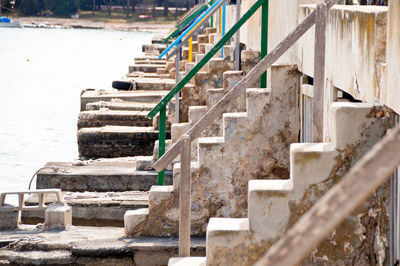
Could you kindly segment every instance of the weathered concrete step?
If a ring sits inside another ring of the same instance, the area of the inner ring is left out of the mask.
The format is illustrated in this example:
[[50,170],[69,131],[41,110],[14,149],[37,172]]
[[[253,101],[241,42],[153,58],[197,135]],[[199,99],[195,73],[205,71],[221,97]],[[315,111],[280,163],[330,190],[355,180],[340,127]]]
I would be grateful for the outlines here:
[[112,126],[127,126],[148,127],[152,127],[152,119],[147,117],[148,112],[138,111],[119,111],[102,109],[98,111],[81,111],[78,118],[78,124],[77,122],[78,129],[86,127],[99,127],[111,125]]
[[[113,191],[126,191],[139,190],[146,191],[150,190],[151,186],[157,184],[157,173],[154,171],[145,171],[136,169],[137,162],[131,158],[118,158],[114,159],[104,159],[89,161],[81,161],[86,162],[81,165],[70,162],[48,162],[45,167],[38,172],[36,186],[38,188],[59,188],[65,191],[81,191],[79,192],[90,191],[106,192]],[[172,184],[172,171],[166,171],[166,184]]]
[[236,262],[229,257],[225,256],[221,256],[221,254],[227,254],[226,251],[231,249],[233,250],[237,247],[241,247],[248,237],[249,233],[249,222],[247,218],[211,218],[208,224],[207,229],[207,241],[206,245],[207,253],[207,265],[234,265]]
[[[72,225],[91,226],[113,226],[122,227],[124,226],[124,222],[123,218],[126,211],[148,207],[148,192],[140,191],[129,191],[125,192],[63,192],[65,202],[72,207]],[[44,211],[32,211],[28,212],[24,211],[21,214],[21,220],[23,224],[31,224],[44,223]],[[38,197],[35,195],[26,200],[25,202],[27,206],[38,206]],[[45,196],[44,200],[47,205],[56,201],[55,197],[49,194]]]
[[139,71],[150,73],[156,73],[158,68],[165,68],[165,64],[135,64],[128,67],[128,69],[129,73]]
[[[4,231],[0,233],[3,240],[15,240],[11,247],[0,249],[0,260],[4,260],[8,261],[12,264],[23,265],[131,265],[139,266],[158,265],[167,265],[170,258],[178,256],[178,238],[174,237],[158,237],[124,238],[124,228],[110,227],[103,227],[100,229],[96,227],[75,226],[66,231],[47,231],[43,233],[34,226],[24,225],[20,231]],[[205,256],[205,238],[191,237],[191,254],[194,256]]]
[[142,91],[138,90],[126,92],[102,91],[92,90],[88,90],[83,92],[80,98],[81,100],[81,111],[85,110],[87,104],[95,102],[104,101],[110,102],[117,99],[120,100],[134,102],[138,102],[151,103],[158,102],[167,95],[168,91]]
[[[149,156],[153,154],[154,143],[158,138],[158,131],[151,127],[139,127],[117,126],[107,126],[103,127],[83,128],[78,130],[78,145],[79,155],[88,158],[111,158],[131,156]],[[167,138],[170,138],[170,132],[167,130]]]
[[168,263],[168,266],[189,266],[187,265],[194,266],[206,266],[206,257],[174,257],[176,258],[171,258]]
[[110,110],[115,110],[136,111],[150,111],[158,104],[156,103],[151,103],[133,102],[117,100],[114,100],[110,102],[101,101],[97,102],[89,103],[86,106],[86,110],[89,111],[99,110],[103,108]]
[[128,73],[122,77],[122,80],[130,78],[160,78],[160,75],[157,73],[148,73],[140,71],[136,71],[134,72]]
[[135,86],[136,90],[142,90],[146,91],[150,90],[170,90],[176,85],[176,81],[173,79],[169,79],[149,78],[137,78],[139,79],[135,79]]

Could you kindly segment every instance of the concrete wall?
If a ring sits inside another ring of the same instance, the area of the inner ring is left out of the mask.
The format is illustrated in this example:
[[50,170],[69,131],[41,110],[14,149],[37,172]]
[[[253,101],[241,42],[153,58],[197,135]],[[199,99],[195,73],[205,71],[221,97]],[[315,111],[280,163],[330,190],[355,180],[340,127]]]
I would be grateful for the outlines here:
[[386,105],[392,109],[399,114],[400,112],[400,90],[399,86],[400,82],[400,1],[389,1],[389,8],[387,40],[387,82],[386,91],[382,95],[382,99]]
[[[357,99],[371,103],[378,103],[380,98],[380,89],[381,81],[380,68],[386,57],[386,29],[387,7],[373,6],[335,6],[330,10],[327,21],[326,48],[326,78],[332,82],[332,85],[347,92]],[[299,40],[299,69],[306,74],[313,77],[314,54],[314,27]],[[301,7],[299,18],[302,19],[314,10],[315,6],[308,5]]]

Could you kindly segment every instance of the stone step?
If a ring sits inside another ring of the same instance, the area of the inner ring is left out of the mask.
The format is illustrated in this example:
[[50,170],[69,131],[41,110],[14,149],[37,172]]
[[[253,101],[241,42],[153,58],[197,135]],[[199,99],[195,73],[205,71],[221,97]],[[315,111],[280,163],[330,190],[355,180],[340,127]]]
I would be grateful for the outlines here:
[[205,28],[205,33],[208,34],[212,34],[217,32],[217,28],[212,27],[209,27]]
[[128,111],[150,111],[158,104],[156,103],[131,102],[116,99],[109,102],[104,101],[94,102],[86,104],[86,111],[91,111],[103,109],[113,110]]
[[157,69],[161,68],[165,68],[165,64],[133,64],[128,67],[128,71],[129,73],[139,71],[149,73],[157,73]]
[[[115,265],[134,265],[138,266],[161,265],[167,265],[170,258],[178,256],[178,237],[154,237],[126,238],[124,235],[124,228],[112,227],[104,227],[76,226],[64,231],[46,231],[44,235],[42,230],[38,230],[36,226],[24,225],[20,231],[2,231],[2,239],[9,241],[14,241],[13,246],[0,249],[0,260],[8,261],[12,265]],[[205,256],[205,237],[191,237],[191,254],[194,256]]]
[[153,103],[157,103],[167,95],[168,91],[139,91],[141,90],[126,92],[104,91],[88,90],[82,93],[80,98],[81,102],[81,111],[86,110],[86,104],[96,102],[102,101],[111,102],[117,100],[127,101],[134,102]]
[[78,124],[77,122],[78,129],[86,127],[92,127],[115,126],[125,126],[148,127],[152,127],[152,119],[147,117],[148,111],[128,111],[112,110],[102,109],[98,111],[81,111],[78,118]]
[[176,81],[173,79],[169,79],[149,78],[137,78],[139,79],[135,79],[135,86],[136,90],[150,91],[155,90],[159,91],[162,90],[170,90],[176,85]]
[[[72,224],[82,226],[113,226],[122,227],[124,226],[124,222],[123,218],[126,211],[149,207],[148,206],[148,192],[142,191],[128,191],[124,192],[63,192],[64,201],[72,208]],[[21,216],[21,220],[23,224],[35,224],[44,222],[44,211],[22,211]],[[26,206],[38,206],[38,196],[32,196],[25,201]],[[45,205],[55,202],[56,200],[54,196],[49,194],[44,197]]]
[[[107,192],[114,191],[128,191],[137,190],[146,191],[150,190],[151,186],[157,184],[157,172],[153,171],[139,170],[136,168],[137,162],[137,157],[126,158],[104,159],[92,160],[88,161],[68,162],[48,162],[37,174],[36,188],[40,189],[51,188],[59,188],[64,191],[82,192],[87,191]],[[165,180],[166,184],[172,184],[172,171],[166,171],[166,176]]]
[[249,231],[249,222],[247,218],[211,218],[208,224],[207,228],[206,245],[207,261],[207,265],[235,265],[235,261],[231,260],[232,257],[226,256],[226,249],[235,249],[235,247],[240,247],[245,242],[246,242]]
[[209,39],[208,34],[200,34],[197,36],[199,44],[205,44],[209,43]]
[[[78,143],[79,155],[88,158],[111,158],[131,156],[150,156],[153,152],[154,143],[158,138],[158,130],[156,130],[152,127],[139,127],[117,126],[103,126],[105,127],[82,128],[78,130]],[[167,131],[167,138],[170,138],[170,131]]]
[[168,263],[168,266],[189,266],[187,265],[194,266],[206,266],[206,257],[173,257],[175,258],[171,258]]

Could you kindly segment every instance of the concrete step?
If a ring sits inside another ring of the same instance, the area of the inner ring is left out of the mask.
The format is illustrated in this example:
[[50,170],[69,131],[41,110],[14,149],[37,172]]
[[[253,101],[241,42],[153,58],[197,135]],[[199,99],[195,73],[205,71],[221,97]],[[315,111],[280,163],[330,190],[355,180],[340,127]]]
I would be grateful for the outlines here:
[[91,111],[103,109],[113,110],[130,111],[150,111],[158,104],[156,103],[131,102],[116,99],[109,102],[104,101],[94,102],[86,104],[86,109],[87,111]]
[[271,100],[271,89],[262,89],[250,88],[246,90],[246,104],[247,116],[250,122],[254,122],[262,113],[266,106]]
[[225,113],[224,112],[222,122],[223,120],[223,139],[225,140],[234,141],[238,141],[245,136],[247,131],[250,126],[250,124],[246,112],[239,112],[237,113]]
[[[82,128],[78,130],[78,143],[79,155],[88,158],[112,158],[130,156],[150,156],[153,152],[154,143],[158,138],[158,131],[151,127],[139,127],[117,126],[106,126],[102,127]],[[167,138],[170,138],[170,132],[167,130]]]
[[[127,191],[125,192],[63,192],[63,196],[66,203],[72,207],[72,224],[82,226],[101,226],[99,227],[109,226],[124,227],[124,222],[123,218],[126,211],[149,207],[148,206],[148,201],[149,193],[144,191]],[[44,223],[44,211],[22,211],[21,216],[21,220],[23,224],[31,224]],[[26,200],[26,206],[38,206],[38,196],[32,196]],[[47,205],[56,201],[56,198],[50,194],[45,196],[44,200]]]
[[128,71],[129,73],[133,72],[140,71],[148,73],[157,73],[157,69],[161,68],[165,68],[165,64],[133,64],[128,67]]
[[249,223],[247,218],[211,218],[208,224],[207,228],[206,245],[207,261],[207,265],[235,265],[234,261],[229,257],[225,256],[227,248],[234,250],[238,246],[242,245],[246,241],[249,234]]
[[212,34],[217,32],[217,28],[212,27],[209,27],[205,28],[205,33],[208,34]]
[[209,39],[208,34],[200,34],[197,36],[199,44],[205,44],[209,43]]
[[[125,157],[126,158],[102,159],[87,161],[77,161],[80,163],[66,162],[48,162],[37,174],[36,188],[40,189],[51,188],[59,188],[64,191],[72,191],[76,192],[93,191],[101,192],[118,191],[126,191],[139,190],[146,191],[150,190],[151,186],[157,184],[157,173],[153,171],[138,170],[136,167],[137,162],[135,157],[131,158]],[[166,184],[172,184],[172,171],[166,171]]]
[[139,79],[135,79],[135,86],[136,90],[150,91],[155,90],[159,91],[162,90],[170,90],[176,85],[176,81],[173,79],[169,79],[149,78],[137,78]]
[[103,91],[91,90],[87,90],[82,93],[80,98],[81,100],[81,111],[86,110],[86,104],[100,101],[111,102],[117,100],[127,101],[134,102],[153,103],[158,102],[166,96],[168,92],[166,91],[139,91],[141,90],[127,92]]
[[194,266],[206,266],[206,257],[173,257],[175,258],[171,258],[168,263],[168,266],[189,266],[187,265]]
[[[24,226],[18,231],[2,231],[2,239],[14,242],[12,246],[0,250],[0,260],[8,261],[12,265],[115,265],[134,265],[138,266],[161,265],[167,265],[170,258],[178,256],[178,237],[154,237],[126,238],[124,235],[124,228],[110,227],[102,227],[76,226],[64,231],[46,231],[45,233],[34,226]],[[191,254],[195,256],[205,256],[205,237],[191,237]]]
[[92,127],[115,126],[125,126],[148,127],[152,127],[152,119],[147,117],[148,111],[128,111],[112,110],[102,109],[98,111],[81,111],[78,118],[78,124],[77,122],[78,129],[86,127]]

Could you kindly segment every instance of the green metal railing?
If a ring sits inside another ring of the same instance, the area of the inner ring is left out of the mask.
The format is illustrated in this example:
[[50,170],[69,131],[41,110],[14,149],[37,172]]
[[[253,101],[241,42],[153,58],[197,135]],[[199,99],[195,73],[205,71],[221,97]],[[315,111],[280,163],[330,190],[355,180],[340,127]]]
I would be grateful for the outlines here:
[[[166,137],[165,133],[166,125],[166,106],[175,95],[181,91],[181,90],[196,74],[233,36],[241,27],[259,8],[263,6],[262,23],[263,21],[262,34],[262,44],[261,42],[263,58],[267,53],[267,42],[268,32],[265,32],[268,24],[268,8],[269,0],[258,0],[236,23],[200,61],[196,65],[192,70],[188,72],[186,76],[159,102],[154,109],[149,112],[148,117],[152,118],[160,112],[159,127],[159,159],[165,152],[165,141]],[[164,185],[164,170],[158,173],[158,185]],[[266,87],[266,77],[264,86]]]

